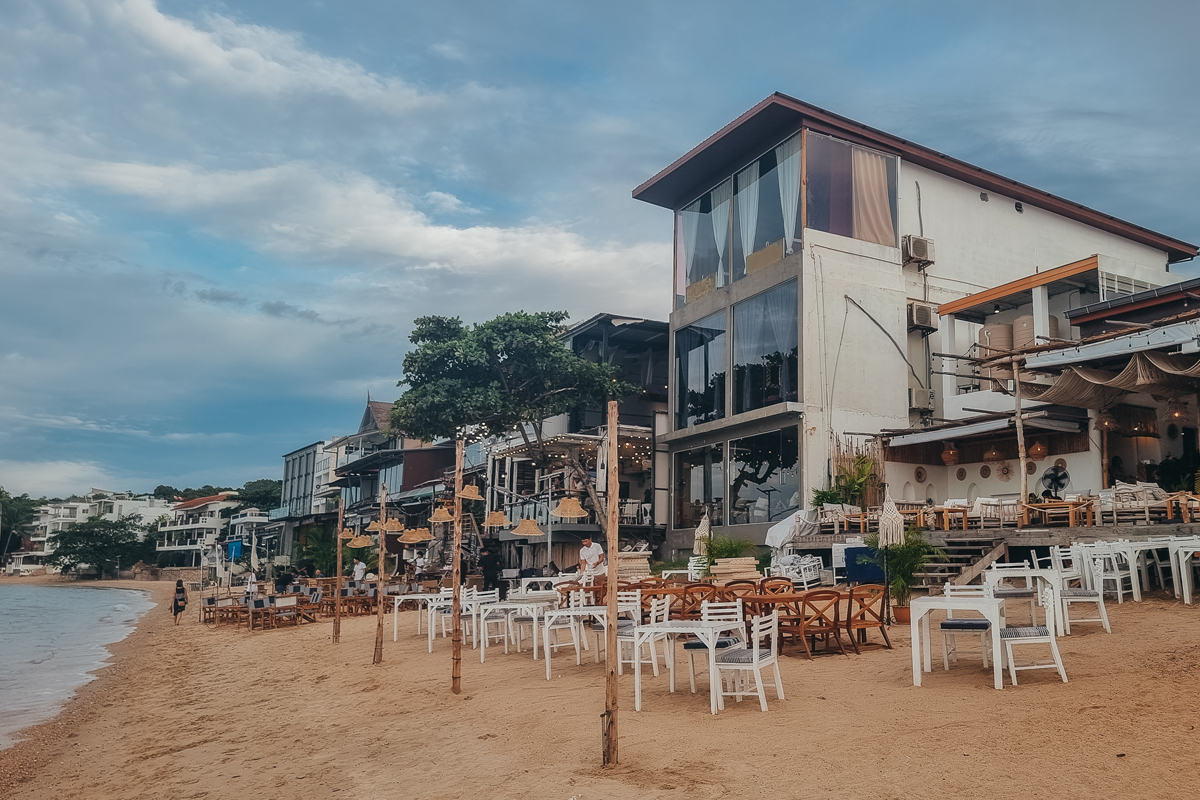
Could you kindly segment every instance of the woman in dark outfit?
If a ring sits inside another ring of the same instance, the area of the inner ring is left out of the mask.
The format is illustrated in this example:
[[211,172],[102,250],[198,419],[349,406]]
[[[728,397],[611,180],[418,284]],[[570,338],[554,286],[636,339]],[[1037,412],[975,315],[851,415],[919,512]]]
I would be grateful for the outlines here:
[[188,600],[187,592],[181,579],[176,581],[172,607],[172,612],[174,616],[174,624],[178,626],[179,622],[180,614],[185,610]]

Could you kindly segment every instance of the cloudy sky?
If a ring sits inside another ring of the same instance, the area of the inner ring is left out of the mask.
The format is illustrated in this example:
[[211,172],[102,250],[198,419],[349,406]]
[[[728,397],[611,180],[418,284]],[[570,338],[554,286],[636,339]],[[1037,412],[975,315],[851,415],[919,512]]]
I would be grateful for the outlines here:
[[0,484],[15,492],[58,494],[95,488],[148,490],[157,485],[233,484],[282,473],[282,453],[356,427],[366,397],[393,400],[412,318],[433,312],[479,321],[506,310],[568,309],[577,320],[603,310],[665,319],[669,304],[670,214],[631,200],[630,189],[776,89],[1058,194],[1188,241],[1200,241],[1195,187],[1200,185],[1200,56],[1193,40],[1200,16],[1192,3],[745,2],[363,2],[123,0],[6,0],[0,3]]

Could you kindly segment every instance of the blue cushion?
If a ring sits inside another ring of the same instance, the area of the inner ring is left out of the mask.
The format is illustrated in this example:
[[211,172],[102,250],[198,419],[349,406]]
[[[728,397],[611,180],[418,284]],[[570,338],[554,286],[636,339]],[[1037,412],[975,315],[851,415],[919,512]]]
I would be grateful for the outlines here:
[[956,618],[944,620],[941,624],[941,630],[970,631],[985,631],[990,629],[991,625],[990,621],[986,619],[968,618]]
[[[727,648],[738,644],[739,640],[731,637],[718,637],[716,644],[716,648]],[[684,650],[705,650],[709,648],[700,640],[689,640],[683,644]]]

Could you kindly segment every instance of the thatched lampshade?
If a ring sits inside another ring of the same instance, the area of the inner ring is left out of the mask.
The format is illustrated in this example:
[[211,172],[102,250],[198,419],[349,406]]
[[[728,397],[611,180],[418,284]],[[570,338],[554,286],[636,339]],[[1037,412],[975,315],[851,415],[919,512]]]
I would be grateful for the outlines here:
[[1118,422],[1112,411],[1108,409],[1101,409],[1095,418],[1094,423],[1095,429],[1099,431],[1109,431],[1116,430],[1118,426]]
[[984,455],[984,461],[991,463],[998,463],[1004,460],[1004,457],[994,444]]
[[366,526],[366,530],[375,532],[383,529],[381,522],[378,520],[374,520]]
[[540,529],[535,521],[531,519],[522,519],[511,533],[515,536],[542,536],[546,534]]
[[473,484],[464,485],[462,492],[458,495],[461,500],[475,500],[480,501],[484,499],[480,493],[479,488]]
[[565,497],[560,502],[558,506],[550,512],[555,516],[570,519],[588,517],[588,512],[584,510],[577,499],[572,497]]
[[502,511],[492,511],[486,516],[484,523],[484,527],[506,527],[513,524]]
[[405,537],[410,535],[416,543],[424,542],[433,540],[433,537],[428,528],[417,528],[405,533]]
[[384,531],[393,532],[402,531],[405,527],[404,523],[398,519],[390,519],[385,522],[382,527]]
[[1029,449],[1028,456],[1035,461],[1039,461],[1045,458],[1048,453],[1048,447],[1042,442],[1037,440]]
[[1173,421],[1178,421],[1184,418],[1187,414],[1188,406],[1186,402],[1181,400],[1173,400],[1168,403],[1168,415]]
[[454,518],[445,507],[439,506],[434,512],[430,518],[429,522],[439,523],[452,522]]
[[960,454],[953,442],[947,442],[944,447],[941,457],[945,466],[953,466],[959,463]]
[[408,545],[417,543],[422,540],[417,538],[415,530],[408,530],[399,536],[398,541],[403,544]]
[[351,529],[343,528],[340,532],[338,538],[341,539],[352,539],[355,537],[355,533]]
[[372,537],[364,534],[364,535],[355,536],[346,545],[352,548],[363,548],[371,546],[374,544]]

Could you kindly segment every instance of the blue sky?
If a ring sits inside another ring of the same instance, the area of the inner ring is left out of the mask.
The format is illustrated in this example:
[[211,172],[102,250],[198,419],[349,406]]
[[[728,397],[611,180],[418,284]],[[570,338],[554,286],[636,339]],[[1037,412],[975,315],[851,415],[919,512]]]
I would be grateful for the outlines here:
[[568,309],[577,320],[605,310],[665,319],[669,306],[670,214],[631,200],[631,189],[768,94],[780,91],[1188,242],[1200,242],[1195,186],[1200,185],[1200,57],[1192,41],[1200,13],[1191,3],[1026,2],[574,3],[550,2],[197,2],[138,0],[10,0],[0,5],[0,486],[35,494],[242,482],[281,474],[283,453],[356,427],[366,396],[392,400],[412,318],[433,312],[478,321],[508,310]]

